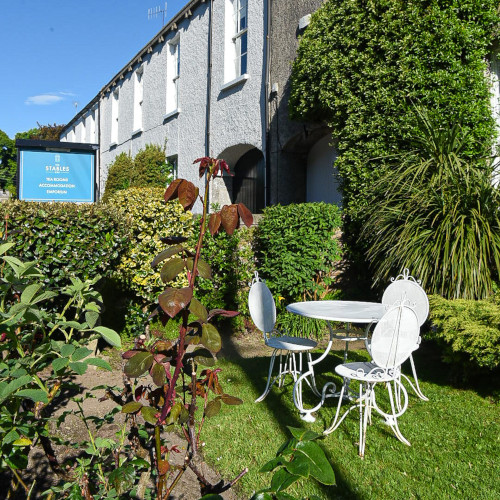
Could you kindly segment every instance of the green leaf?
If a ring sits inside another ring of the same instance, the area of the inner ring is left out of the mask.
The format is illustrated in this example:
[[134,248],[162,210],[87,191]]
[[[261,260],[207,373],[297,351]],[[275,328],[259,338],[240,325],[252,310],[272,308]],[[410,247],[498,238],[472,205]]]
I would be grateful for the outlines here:
[[[212,272],[211,268],[206,262],[199,258],[197,266],[198,272],[198,273],[202,278],[207,279],[211,279],[212,277]],[[194,263],[194,259],[192,257],[187,259],[186,263],[187,267],[190,271],[192,271]]]
[[145,421],[153,425],[156,425],[157,421],[156,415],[161,412],[156,409],[152,407],[143,406],[141,409],[141,413]]
[[71,369],[79,375],[82,375],[86,373],[87,367],[88,369],[87,363],[83,362],[70,362],[69,365]]
[[108,371],[112,371],[112,368],[108,362],[100,358],[91,358],[86,360],[87,365],[90,365],[107,370]]
[[300,476],[293,475],[286,471],[286,469],[282,468],[275,472],[272,478],[271,483],[271,491],[275,492],[279,492],[287,488],[296,481],[300,479]]
[[281,457],[275,457],[269,461],[264,464],[259,471],[260,472],[269,472],[273,471],[276,467],[283,464],[285,460]]
[[31,376],[27,375],[24,375],[8,383],[4,388],[0,396],[0,401],[4,399],[11,394],[21,387],[22,387],[32,382]]
[[32,444],[32,441],[29,439],[25,437],[18,439],[12,443],[14,445],[12,446],[17,446],[21,447],[28,446]]
[[12,443],[17,440],[20,439],[20,436],[18,432],[14,429],[12,429],[4,436],[2,441],[4,444],[8,444]]
[[250,500],[273,500],[273,496],[267,492],[258,492],[253,495]]
[[139,377],[145,373],[149,370],[153,362],[153,355],[149,352],[145,351],[141,351],[133,355],[127,362],[124,368],[125,374],[130,377],[135,378]]
[[289,426],[287,426],[288,429],[295,438],[299,441],[310,441],[322,437],[321,435],[313,431],[301,428],[296,428]]
[[36,294],[40,289],[43,286],[40,284],[34,284],[27,286],[21,295],[20,299],[22,303],[29,304],[31,303],[31,301]]
[[7,252],[10,248],[11,248],[16,244],[13,242],[9,242],[5,243],[2,243],[0,246],[0,255],[2,255]]
[[299,441],[296,446],[296,458],[299,453],[302,454],[310,460],[310,474],[318,481],[323,484],[330,485],[335,484],[335,474],[321,447],[316,443],[312,441]]
[[176,254],[180,253],[183,249],[184,247],[181,245],[174,245],[164,250],[154,258],[151,264],[153,268],[157,266],[158,264],[164,260],[169,258]]
[[219,398],[216,398],[208,403],[206,407],[204,412],[205,416],[209,418],[215,416],[220,412],[221,406],[221,402]]
[[164,385],[166,380],[166,374],[164,366],[162,363],[156,363],[153,367],[151,371],[151,376],[155,384],[160,387]]
[[85,312],[85,320],[90,328],[94,328],[98,320],[100,315],[99,312],[97,312],[89,310]]
[[85,358],[90,355],[93,351],[89,349],[84,347],[81,347],[77,349],[76,350],[71,357],[72,361],[79,361]]
[[74,345],[70,344],[65,344],[60,347],[60,352],[63,357],[69,357],[75,352],[76,348]]
[[243,404],[243,400],[239,398],[226,394],[222,394],[221,397],[222,402],[223,402],[228,405],[238,405]]
[[93,328],[94,331],[100,334],[103,339],[109,344],[117,348],[121,348],[121,340],[119,335],[113,330],[109,328],[102,326],[98,326]]
[[202,348],[200,349],[196,349],[192,354],[194,358],[194,361],[198,364],[209,367],[213,367],[215,364],[215,360],[213,355],[208,349],[204,349]]
[[47,394],[45,391],[38,389],[23,389],[15,393],[16,397],[28,398],[35,402],[40,402],[48,404],[48,399]]
[[212,324],[206,323],[202,327],[202,331],[201,342],[204,346],[212,352],[217,353],[221,348],[221,339],[219,333],[215,327]]
[[62,358],[55,358],[52,362],[52,366],[55,373],[62,371],[65,367],[67,367],[69,363],[69,359],[64,357]]
[[291,474],[301,476],[308,479],[310,473],[311,463],[309,458],[302,454],[296,454],[290,462],[285,464],[286,470]]
[[193,297],[189,305],[189,311],[195,316],[203,322],[207,322],[208,314],[207,310],[199,300],[194,297]]
[[121,410],[122,413],[134,413],[140,410],[143,406],[140,402],[132,401],[133,402],[129,402],[124,405],[123,406]]
[[165,263],[162,268],[160,275],[161,279],[163,283],[167,283],[174,280],[185,268],[185,264],[183,259],[179,257],[174,257]]

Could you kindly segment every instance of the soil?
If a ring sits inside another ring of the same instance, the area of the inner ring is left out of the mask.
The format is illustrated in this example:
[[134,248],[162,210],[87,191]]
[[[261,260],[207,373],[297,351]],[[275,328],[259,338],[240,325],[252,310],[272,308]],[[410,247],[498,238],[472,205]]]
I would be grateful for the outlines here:
[[[91,366],[83,376],[76,376],[71,379],[80,389],[80,394],[83,398],[82,407],[85,415],[103,417],[117,405],[109,399],[100,400],[105,394],[105,388],[91,391],[95,386],[123,387],[121,359],[118,353],[106,351],[102,356],[107,359],[114,368],[111,373]],[[54,421],[65,411],[78,411],[77,405],[73,400],[63,405],[61,403],[76,395],[65,392],[53,403],[54,427],[59,437],[74,443],[88,440],[88,431],[83,422],[76,414],[69,414],[57,429]],[[223,347],[218,357],[226,357],[230,359],[247,358],[270,355],[269,349],[264,344],[261,334],[257,332],[251,332],[223,339]],[[47,459],[41,448],[37,446],[31,450],[28,468],[23,478],[29,486],[36,480],[31,499],[40,498],[42,492],[52,485],[57,483],[59,479],[51,470]],[[200,485],[195,474],[188,468],[175,489],[171,500],[198,500],[201,496]],[[74,466],[77,458],[81,455],[81,450],[63,446],[53,446],[59,463],[69,467]],[[118,412],[111,423],[105,425],[96,432],[97,436],[115,438],[115,433],[120,430],[124,420],[124,415]],[[175,445],[183,452],[186,448],[186,441],[175,433],[168,433],[163,436],[169,446]],[[203,462],[200,466],[205,477],[214,485],[221,480],[220,475],[207,464]],[[0,484],[5,487],[0,489],[0,499],[4,497],[10,478],[0,470]],[[221,494],[225,500],[239,500],[237,486]],[[184,453],[171,453],[179,466],[184,458]],[[17,494],[9,497],[18,500],[26,497],[19,487]],[[235,478],[222,478],[227,482]],[[335,348],[342,349],[340,344]]]

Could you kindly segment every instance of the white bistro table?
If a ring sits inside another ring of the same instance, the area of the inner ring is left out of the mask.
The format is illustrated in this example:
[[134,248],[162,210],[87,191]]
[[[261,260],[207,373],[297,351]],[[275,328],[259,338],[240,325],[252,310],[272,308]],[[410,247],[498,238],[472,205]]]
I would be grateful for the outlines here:
[[[302,420],[313,422],[316,418],[311,414],[316,411],[323,405],[326,398],[338,396],[340,392],[336,392],[336,386],[334,382],[327,382],[319,392],[316,386],[314,372],[314,366],[323,360],[330,351],[334,340],[340,340],[345,342],[344,363],[347,357],[349,343],[358,340],[366,340],[368,331],[371,325],[379,321],[386,311],[386,306],[380,303],[368,302],[333,300],[324,300],[320,301],[308,301],[289,304],[286,308],[289,312],[308,318],[326,320],[330,333],[329,342],[323,354],[317,359],[308,362],[308,369],[297,380],[294,386],[293,395],[294,403],[299,410]],[[321,400],[316,406],[310,409],[304,409],[302,399],[302,383],[305,379],[313,391]],[[351,324],[360,324],[367,325],[363,336],[361,336],[351,329]],[[333,322],[345,323],[345,328],[340,330],[334,330],[331,324]]]

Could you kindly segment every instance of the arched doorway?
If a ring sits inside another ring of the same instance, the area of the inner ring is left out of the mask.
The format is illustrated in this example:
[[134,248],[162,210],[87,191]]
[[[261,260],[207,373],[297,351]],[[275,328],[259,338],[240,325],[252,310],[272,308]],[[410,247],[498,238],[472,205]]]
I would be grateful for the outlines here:
[[265,205],[265,185],[264,181],[265,175],[265,166],[264,157],[261,151],[256,148],[254,148],[242,155],[235,165],[232,189],[232,203],[244,203],[252,213],[261,213]]

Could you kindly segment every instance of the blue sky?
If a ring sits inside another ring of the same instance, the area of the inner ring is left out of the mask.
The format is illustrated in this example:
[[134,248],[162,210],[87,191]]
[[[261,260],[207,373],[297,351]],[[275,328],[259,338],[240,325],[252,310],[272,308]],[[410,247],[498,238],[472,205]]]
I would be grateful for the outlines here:
[[[17,132],[26,131],[40,124],[65,124],[96,95],[100,89],[162,28],[162,15],[148,21],[148,9],[157,7],[164,8],[165,0],[0,0],[0,46],[2,50],[0,61],[0,128],[12,139]],[[169,0],[167,4],[167,19],[172,18],[189,0]]]

